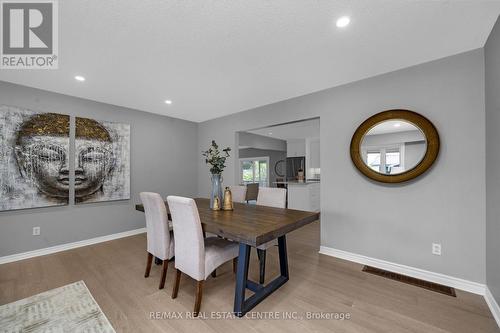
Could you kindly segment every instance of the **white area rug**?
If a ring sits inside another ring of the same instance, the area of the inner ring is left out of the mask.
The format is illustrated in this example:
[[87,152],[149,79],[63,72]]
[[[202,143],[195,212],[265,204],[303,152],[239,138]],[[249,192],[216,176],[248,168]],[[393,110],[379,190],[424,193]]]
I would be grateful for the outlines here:
[[114,333],[115,331],[93,297],[83,281],[74,283],[26,298],[15,302],[0,306],[0,332],[4,333],[19,332],[49,332],[53,333],[64,332]]

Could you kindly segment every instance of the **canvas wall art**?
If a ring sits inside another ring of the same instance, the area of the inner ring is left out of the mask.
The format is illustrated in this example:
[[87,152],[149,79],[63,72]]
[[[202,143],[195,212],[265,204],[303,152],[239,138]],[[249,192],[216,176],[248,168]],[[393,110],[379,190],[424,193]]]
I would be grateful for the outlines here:
[[0,105],[0,211],[63,205],[67,205],[69,200],[69,116],[55,113],[43,113],[12,106]]
[[109,122],[77,117],[76,121],[75,142],[75,200],[77,204],[83,203],[130,199],[130,125],[122,123]]

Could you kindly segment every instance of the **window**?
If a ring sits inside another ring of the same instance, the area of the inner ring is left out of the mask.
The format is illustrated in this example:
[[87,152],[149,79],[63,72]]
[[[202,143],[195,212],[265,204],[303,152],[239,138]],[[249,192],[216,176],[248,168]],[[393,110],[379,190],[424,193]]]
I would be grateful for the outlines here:
[[259,183],[259,185],[265,187],[269,186],[269,157],[254,157],[252,158],[244,158],[240,159],[240,184]]
[[380,171],[380,167],[381,153],[379,152],[375,152],[369,151],[367,154],[367,163],[369,167],[375,171],[379,172]]
[[401,167],[400,158],[400,154],[399,148],[397,149],[390,149],[386,150],[385,155],[385,173],[387,174],[391,174],[393,169],[393,168],[397,168]]
[[404,145],[397,145],[399,146],[375,147],[370,147],[365,150],[363,156],[365,156],[365,160],[367,165],[374,171],[386,174],[392,174],[399,173],[404,171],[404,166],[402,161],[402,157],[404,154]]

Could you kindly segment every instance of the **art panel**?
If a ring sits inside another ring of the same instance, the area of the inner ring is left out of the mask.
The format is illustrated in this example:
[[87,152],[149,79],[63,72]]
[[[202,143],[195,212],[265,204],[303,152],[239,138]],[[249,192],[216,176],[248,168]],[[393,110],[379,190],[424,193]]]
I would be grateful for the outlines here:
[[76,204],[130,199],[130,125],[122,123],[109,122],[77,117],[76,122],[75,147],[75,200]]
[[43,113],[12,106],[1,105],[0,110],[0,211],[52,206],[67,205],[69,200],[69,116],[55,113]]

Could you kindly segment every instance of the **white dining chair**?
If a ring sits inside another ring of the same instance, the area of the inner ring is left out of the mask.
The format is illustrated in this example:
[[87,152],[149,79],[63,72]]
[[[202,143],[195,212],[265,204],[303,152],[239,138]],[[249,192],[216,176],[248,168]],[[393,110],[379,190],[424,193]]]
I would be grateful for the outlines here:
[[161,259],[163,264],[159,289],[163,289],[164,288],[169,260],[174,256],[174,237],[172,231],[169,231],[167,211],[165,204],[162,198],[158,193],[146,192],[141,192],[140,197],[144,207],[146,221],[147,237],[147,261],[145,274],[145,278],[149,277],[153,258],[154,257]]
[[[286,189],[282,188],[276,188],[260,187],[257,198],[257,205],[264,206],[279,208],[286,208]],[[257,247],[257,253],[259,261],[259,280],[260,284],[263,284],[265,280],[265,273],[266,253],[267,249],[277,244],[277,240],[273,240]]]
[[175,247],[176,258],[175,259],[176,277],[172,295],[173,300],[177,297],[181,276],[181,272],[196,280],[197,284],[194,309],[194,316],[198,316],[201,304],[203,287],[203,283],[212,272],[219,266],[228,261],[233,260],[233,272],[236,266],[235,258],[237,258],[239,250],[239,245],[235,243],[222,238],[214,237],[203,238],[203,234],[202,225],[196,203],[193,199],[189,198],[174,196],[168,196],[167,200],[171,215],[173,224],[174,234],[176,238]]
[[241,203],[245,203],[246,201],[247,186],[230,186],[232,197],[233,202]]

